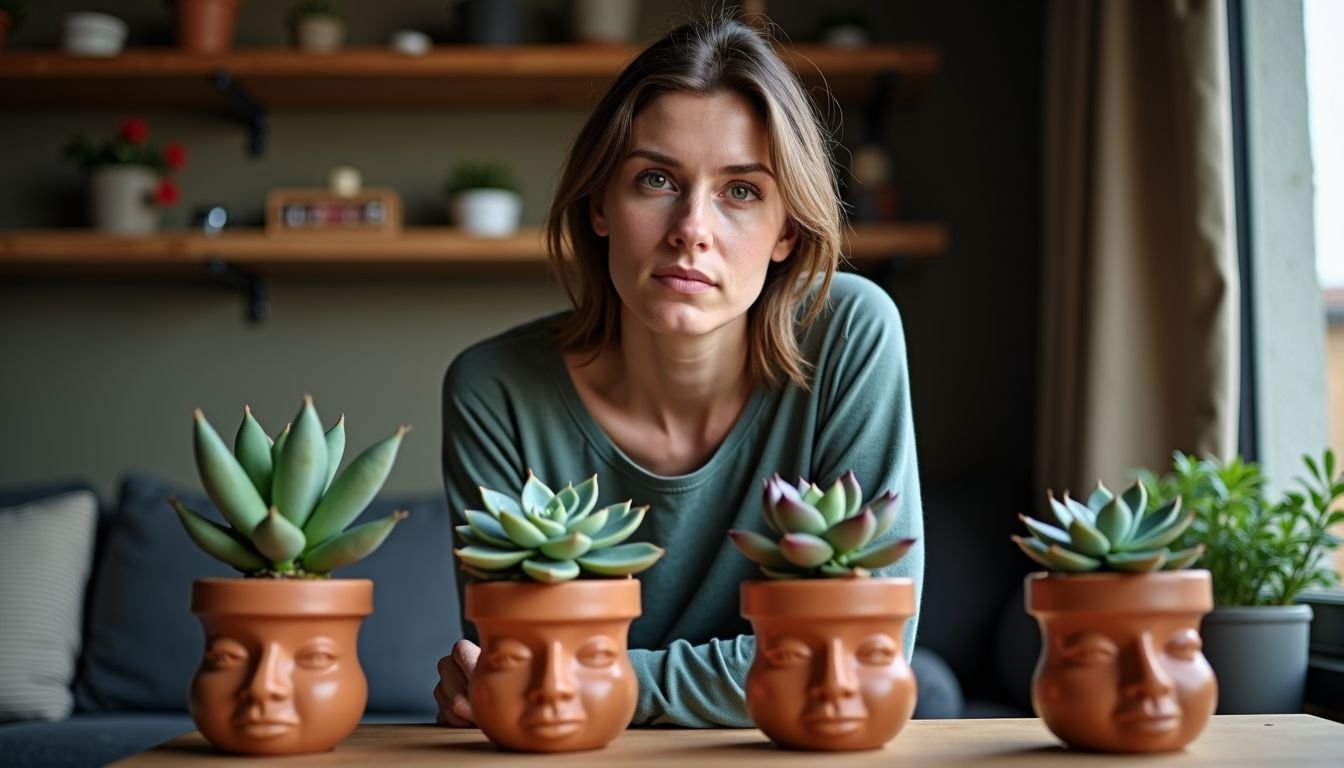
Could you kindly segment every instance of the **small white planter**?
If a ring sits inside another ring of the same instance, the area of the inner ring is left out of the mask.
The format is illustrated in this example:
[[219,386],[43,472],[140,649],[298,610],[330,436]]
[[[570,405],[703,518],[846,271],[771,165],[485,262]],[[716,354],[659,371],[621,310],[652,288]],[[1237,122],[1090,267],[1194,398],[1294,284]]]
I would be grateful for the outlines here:
[[640,0],[572,0],[572,21],[574,37],[578,42],[612,44],[629,43],[635,39],[640,9]]
[[343,45],[345,33],[345,23],[341,18],[325,15],[314,15],[302,18],[295,25],[295,40],[298,48],[305,51],[319,53],[330,53],[340,50]]
[[107,14],[91,12],[71,12],[64,16],[63,49],[67,54],[79,56],[109,57],[118,55],[124,45],[128,29],[126,23],[117,17]]
[[104,165],[91,171],[88,178],[88,200],[91,225],[97,230],[108,233],[133,235],[150,234],[158,231],[160,209],[154,202],[154,193],[160,178],[152,168],[136,165]]
[[522,198],[518,193],[500,189],[476,189],[457,193],[451,200],[451,213],[454,220],[468,234],[480,237],[507,237],[518,232],[522,210]]

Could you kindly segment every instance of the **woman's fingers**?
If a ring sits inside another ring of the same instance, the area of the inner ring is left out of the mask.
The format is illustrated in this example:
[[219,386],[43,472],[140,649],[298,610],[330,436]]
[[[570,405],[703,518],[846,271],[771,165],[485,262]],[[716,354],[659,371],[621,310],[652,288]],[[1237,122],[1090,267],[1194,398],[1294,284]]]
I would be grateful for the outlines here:
[[[469,672],[463,669],[463,662],[459,657],[458,648],[463,642],[474,647],[474,645],[461,640],[451,655],[440,658],[437,666],[440,679],[434,690],[434,694],[438,710],[437,720],[439,724],[454,727],[470,727],[475,725],[468,697]],[[475,658],[479,651],[470,656],[470,667],[474,668]]]

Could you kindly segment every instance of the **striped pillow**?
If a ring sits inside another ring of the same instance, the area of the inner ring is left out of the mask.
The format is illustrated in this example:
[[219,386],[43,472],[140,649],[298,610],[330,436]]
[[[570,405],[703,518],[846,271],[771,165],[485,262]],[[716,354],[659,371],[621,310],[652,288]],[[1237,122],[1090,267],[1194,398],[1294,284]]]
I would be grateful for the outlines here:
[[0,510],[0,631],[0,722],[35,719],[60,720],[68,716],[74,705],[70,688],[80,650],[84,592],[91,568],[97,521],[97,499],[91,491],[76,491]]

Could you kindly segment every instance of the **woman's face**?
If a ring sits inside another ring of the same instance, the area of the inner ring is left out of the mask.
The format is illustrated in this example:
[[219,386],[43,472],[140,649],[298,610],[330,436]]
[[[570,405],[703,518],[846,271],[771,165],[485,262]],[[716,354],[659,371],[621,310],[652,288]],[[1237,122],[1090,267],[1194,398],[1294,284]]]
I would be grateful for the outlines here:
[[761,293],[769,264],[787,259],[796,242],[772,168],[770,146],[764,119],[744,96],[727,91],[708,96],[673,91],[655,99],[635,118],[627,153],[601,199],[594,203],[591,222],[597,234],[609,238],[610,277],[624,304],[624,314],[656,334],[699,336],[730,328],[745,329],[745,313]]

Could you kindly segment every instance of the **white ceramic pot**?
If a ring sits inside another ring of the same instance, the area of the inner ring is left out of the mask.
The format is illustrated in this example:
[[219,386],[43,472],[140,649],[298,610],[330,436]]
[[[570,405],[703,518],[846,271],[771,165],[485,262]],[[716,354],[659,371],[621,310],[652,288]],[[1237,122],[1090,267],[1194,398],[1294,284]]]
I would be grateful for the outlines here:
[[70,12],[64,16],[63,50],[70,55],[104,57],[115,56],[120,53],[127,35],[127,24],[113,15],[91,12]]
[[345,33],[345,23],[341,18],[325,15],[305,16],[297,22],[295,28],[296,45],[302,50],[311,52],[326,53],[338,51],[343,45]]
[[159,178],[154,169],[137,165],[104,165],[92,170],[88,178],[88,200],[91,224],[97,230],[108,233],[136,235],[153,233],[158,230],[160,209],[154,202],[154,194]]
[[596,43],[628,43],[635,40],[640,8],[640,0],[571,0],[571,9],[574,38],[579,42]]
[[458,193],[452,198],[451,211],[454,221],[468,234],[480,237],[506,237],[518,232],[522,209],[522,199],[518,193],[500,189],[476,189]]

